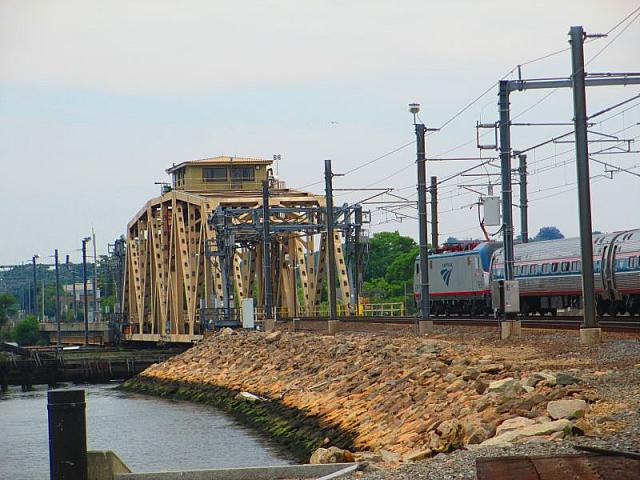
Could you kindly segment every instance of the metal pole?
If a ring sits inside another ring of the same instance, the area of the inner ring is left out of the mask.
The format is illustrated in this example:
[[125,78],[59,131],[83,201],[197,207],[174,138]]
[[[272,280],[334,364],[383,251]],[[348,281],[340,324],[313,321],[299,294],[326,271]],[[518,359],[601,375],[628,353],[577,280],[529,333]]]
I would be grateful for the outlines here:
[[84,238],[82,241],[82,251],[83,273],[83,292],[84,298],[83,302],[84,324],[84,345],[88,346],[89,342],[88,311],[88,301],[87,278],[86,249],[86,244],[89,238]]
[[333,204],[332,181],[333,175],[332,173],[331,160],[325,160],[325,183],[326,205],[326,221],[327,239],[328,283],[327,287],[329,300],[329,320],[336,320],[337,316],[336,293],[336,275],[335,252]]
[[360,204],[355,207],[355,231],[354,235],[355,239],[355,244],[354,253],[355,259],[354,266],[355,264],[354,279],[354,302],[356,309],[355,315],[359,315],[360,288],[361,286],[361,278],[362,274],[361,269],[361,235],[363,218],[362,207]]
[[432,238],[431,243],[432,249],[438,248],[439,243],[438,236],[439,238],[438,225],[438,203],[437,180],[437,176],[431,176],[430,194],[431,206],[431,236]]
[[47,395],[48,401],[49,456],[50,466],[50,480],[88,480],[87,457],[85,398],[85,390],[50,390]]
[[268,180],[262,180],[263,224],[263,272],[264,296],[263,319],[273,319],[272,293],[271,258],[270,225],[269,192],[269,187]]
[[513,280],[513,265],[514,261],[513,238],[512,201],[511,158],[510,129],[509,81],[502,79],[499,83],[499,124],[502,195],[503,234],[504,260],[505,281]]
[[586,102],[584,61],[583,44],[585,36],[582,26],[572,26],[570,30],[570,38],[572,62],[572,75],[574,114],[574,119],[579,210],[581,255],[584,315],[583,328],[597,328],[598,324],[595,312],[595,296],[593,266],[593,251],[590,194],[589,163]]
[[75,280],[76,280],[75,268],[72,264],[72,278],[73,302],[74,322],[77,321],[78,317],[77,299],[76,288],[76,284]]
[[519,183],[520,209],[521,218],[520,222],[522,243],[528,243],[528,205],[527,182],[527,154],[518,154],[519,162],[519,167],[518,169],[520,181]]
[[61,328],[60,307],[59,272],[59,264],[58,249],[55,249],[55,265],[56,287],[56,312],[57,334],[57,340],[56,344],[59,351],[61,345]]
[[92,226],[92,234],[93,256],[94,261],[93,268],[93,295],[94,317],[94,322],[99,320],[99,316],[97,297],[97,249],[96,244],[95,233]]
[[35,254],[32,258],[33,278],[33,285],[32,308],[32,313],[38,318],[38,306],[37,283],[36,264],[36,260],[37,256]]
[[419,242],[420,268],[420,321],[428,321],[430,312],[429,284],[428,269],[428,242],[427,225],[426,176],[425,143],[425,138],[426,128],[424,124],[415,124],[416,143],[417,149],[417,176],[418,184],[417,188],[418,200]]

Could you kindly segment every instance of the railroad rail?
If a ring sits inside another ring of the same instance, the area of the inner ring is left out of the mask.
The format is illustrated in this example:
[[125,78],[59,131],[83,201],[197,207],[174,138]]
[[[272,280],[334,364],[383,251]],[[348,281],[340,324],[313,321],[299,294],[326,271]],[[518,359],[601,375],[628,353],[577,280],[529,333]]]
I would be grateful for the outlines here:
[[[583,320],[578,317],[528,317],[520,318],[523,328],[546,329],[579,330]],[[446,326],[460,326],[499,327],[499,320],[484,316],[454,316],[446,317],[436,316],[431,318],[435,325]],[[599,317],[598,322],[603,331],[620,332],[640,332],[640,317],[623,316],[611,317]],[[350,316],[348,317],[338,317],[337,320],[347,323],[402,325],[411,325],[417,322],[416,317],[410,316],[385,317],[361,316]],[[329,317],[297,317],[300,321],[317,322],[326,322]],[[285,318],[281,321],[291,321],[291,318]]]

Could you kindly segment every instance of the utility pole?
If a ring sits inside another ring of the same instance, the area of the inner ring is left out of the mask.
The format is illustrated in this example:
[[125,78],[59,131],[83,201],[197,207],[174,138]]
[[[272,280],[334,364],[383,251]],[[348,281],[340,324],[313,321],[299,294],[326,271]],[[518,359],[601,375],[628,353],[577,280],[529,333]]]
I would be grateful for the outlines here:
[[82,240],[82,251],[83,273],[83,291],[84,299],[83,303],[84,323],[84,345],[87,346],[89,345],[89,338],[88,315],[88,298],[87,279],[86,248],[86,244],[91,238],[87,237]]
[[363,217],[362,206],[358,204],[355,208],[355,231],[354,235],[355,239],[354,253],[355,259],[354,263],[355,267],[354,276],[354,302],[356,310],[355,314],[358,315],[359,313],[360,292],[362,272],[361,271],[361,236]]
[[327,240],[328,282],[329,312],[329,320],[337,320],[336,283],[335,246],[334,235],[333,196],[332,184],[333,172],[332,174],[331,160],[325,160],[325,184],[326,206],[326,222]]
[[[420,303],[419,322],[425,322],[429,321],[430,307],[429,281],[428,272],[428,244],[427,223],[426,176],[425,137],[426,129],[425,125],[417,122],[416,118],[420,108],[419,104],[410,104],[410,111],[414,116],[414,123],[416,139],[417,186],[418,204],[419,239],[420,271]],[[418,322],[418,316],[415,321]],[[419,328],[419,324],[415,325]]]
[[431,235],[432,239],[431,244],[434,250],[438,248],[439,244],[438,219],[438,207],[437,176],[431,176],[430,192],[431,208]]
[[519,176],[519,187],[520,209],[520,222],[522,243],[528,243],[528,205],[527,182],[527,154],[518,154],[519,162],[519,166],[518,170]]
[[32,309],[32,313],[38,318],[38,307],[37,282],[36,263],[36,259],[40,257],[37,255],[33,255],[32,259],[33,279],[33,287],[32,306],[31,304]]
[[268,180],[262,180],[263,223],[263,271],[264,297],[263,318],[270,321],[273,317],[272,297],[271,254],[270,229],[269,189]]
[[70,256],[68,254],[66,257],[66,261],[67,271],[71,271],[72,277],[72,292],[73,298],[72,302],[73,308],[73,322],[77,321],[77,309],[76,290],[75,273],[75,269],[70,260]]
[[[595,309],[592,232],[590,193],[589,164],[585,82],[584,57],[583,46],[585,35],[582,26],[572,26],[570,30],[570,37],[572,64],[572,73],[571,77],[573,92],[575,140],[576,150],[577,180],[578,191],[582,278],[583,288],[583,306],[584,316],[583,329],[598,329],[598,324]],[[599,337],[599,331],[594,334]]]
[[55,249],[55,255],[54,253],[55,261],[56,290],[56,311],[57,335],[57,341],[56,343],[58,352],[61,346],[61,336],[60,299],[59,273],[59,264],[58,249]]
[[92,233],[93,255],[94,262],[93,269],[93,294],[94,316],[94,321],[99,321],[99,314],[97,296],[97,250],[95,234],[94,230],[92,225]]
[[501,177],[502,189],[503,239],[504,261],[504,280],[507,281],[513,280],[513,268],[514,260],[513,237],[512,202],[511,159],[510,126],[510,97],[509,81],[502,79],[499,83],[499,121],[500,143]]

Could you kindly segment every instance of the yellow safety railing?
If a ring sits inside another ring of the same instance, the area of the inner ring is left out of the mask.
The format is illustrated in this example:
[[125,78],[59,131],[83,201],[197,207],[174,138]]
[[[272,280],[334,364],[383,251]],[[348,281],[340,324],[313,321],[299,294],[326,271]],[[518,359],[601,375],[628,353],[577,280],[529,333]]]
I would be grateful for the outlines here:
[[[404,302],[387,302],[389,303],[363,304],[346,306],[343,304],[337,304],[337,316],[341,317],[354,316],[352,315],[373,317],[382,316],[404,316],[406,312]],[[328,305],[322,305],[311,309],[307,309],[302,305],[298,305],[296,309],[295,315],[289,312],[286,306],[279,307],[275,309],[275,314],[276,318],[290,318],[295,316],[308,317],[326,317],[330,314]],[[259,320],[263,319],[263,307],[255,307],[255,318]]]

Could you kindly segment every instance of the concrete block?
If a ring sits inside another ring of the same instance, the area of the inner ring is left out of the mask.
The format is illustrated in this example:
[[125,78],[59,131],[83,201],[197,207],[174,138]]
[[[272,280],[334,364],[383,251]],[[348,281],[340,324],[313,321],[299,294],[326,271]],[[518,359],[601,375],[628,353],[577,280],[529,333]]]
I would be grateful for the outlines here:
[[580,328],[580,343],[584,345],[593,345],[601,342],[602,330],[601,328]]
[[276,322],[275,320],[271,319],[264,319],[263,322],[264,331],[267,332],[271,332],[275,330]]
[[521,321],[517,320],[509,320],[501,322],[501,339],[504,340],[513,339],[517,339],[521,338],[522,333],[521,325]]
[[339,330],[339,325],[341,323],[337,320],[329,320],[327,323],[328,331],[329,335],[335,335]]
[[424,335],[429,334],[434,332],[434,322],[430,320],[426,320],[428,321],[419,321],[418,327],[418,331],[419,335]]
[[300,319],[294,318],[289,325],[289,331],[293,333],[300,329]]

